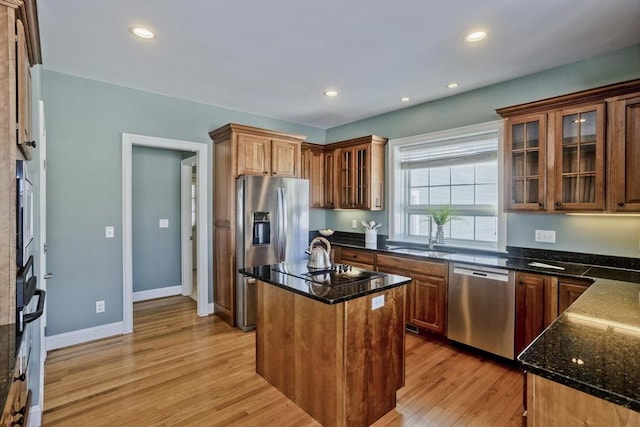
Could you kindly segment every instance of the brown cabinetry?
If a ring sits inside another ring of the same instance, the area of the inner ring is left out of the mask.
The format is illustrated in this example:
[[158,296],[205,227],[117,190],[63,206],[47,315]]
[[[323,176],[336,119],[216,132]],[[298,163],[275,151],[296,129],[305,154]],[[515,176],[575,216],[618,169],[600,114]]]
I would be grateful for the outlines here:
[[325,158],[324,147],[306,143],[302,143],[302,173],[301,177],[309,180],[310,196],[310,207],[315,208],[323,208],[325,205]]
[[300,146],[304,136],[290,134],[236,124],[228,124],[209,133],[214,143],[214,200],[213,204],[214,280],[213,293],[214,313],[231,325],[235,325],[235,297],[236,267],[235,254],[236,228],[235,181],[238,176],[246,174],[257,175],[269,174],[287,177],[298,177],[301,172]]
[[17,363],[10,381],[11,383],[6,398],[0,420],[0,427],[19,426],[28,426],[28,420],[31,397],[31,393],[27,387],[27,381],[24,373],[21,373],[19,367],[20,365]]
[[443,262],[411,259],[378,253],[376,261],[378,271],[410,277],[414,280],[409,286],[406,309],[407,323],[433,332],[442,335],[446,334],[447,281],[447,264]]
[[557,316],[557,278],[549,276],[518,272],[516,275],[516,305],[515,344],[515,354],[517,355],[537,337]]
[[640,210],[640,153],[640,104],[640,79],[496,110],[505,120],[505,209],[514,211],[579,212],[601,212],[606,209],[611,212]]
[[559,314],[563,312],[585,292],[591,284],[591,281],[583,281],[575,279],[560,279],[558,282],[558,312]]
[[17,142],[26,159],[30,161],[33,155],[32,150],[35,145],[31,131],[32,117],[31,94],[31,82],[30,67],[25,29],[22,21],[19,18],[16,22],[16,33],[17,37],[16,41],[17,45],[16,52],[17,65],[16,69],[17,87],[17,102],[18,138]]
[[384,149],[387,139],[374,136],[368,136],[334,144],[337,148],[338,192],[338,208],[350,209],[380,210],[384,208]]
[[609,210],[613,212],[640,212],[640,95],[635,94],[618,98],[609,103],[608,117],[610,122],[608,138],[610,142],[608,154],[610,175],[608,189],[609,200],[608,204]]
[[375,252],[363,250],[360,250],[352,248],[342,247],[339,252],[339,262],[350,265],[367,270],[374,270],[376,262],[375,261]]

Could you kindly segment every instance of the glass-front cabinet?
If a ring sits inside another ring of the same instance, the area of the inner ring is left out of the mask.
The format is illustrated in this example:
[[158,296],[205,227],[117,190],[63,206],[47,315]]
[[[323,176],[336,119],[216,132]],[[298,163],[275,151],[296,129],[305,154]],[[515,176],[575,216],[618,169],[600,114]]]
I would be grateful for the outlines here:
[[347,147],[339,149],[340,157],[340,193],[339,208],[367,209],[369,205],[368,195],[370,166],[368,165],[370,144],[362,144],[351,147]]
[[555,147],[555,179],[554,210],[604,210],[604,204],[605,126],[605,103],[595,105],[561,110],[555,113],[556,137],[554,143]]
[[546,144],[547,124],[547,114],[541,114],[521,117],[516,117],[506,121],[506,125],[507,165],[505,172],[507,176],[507,185],[505,189],[505,204],[508,210],[529,210],[536,211],[545,209]]

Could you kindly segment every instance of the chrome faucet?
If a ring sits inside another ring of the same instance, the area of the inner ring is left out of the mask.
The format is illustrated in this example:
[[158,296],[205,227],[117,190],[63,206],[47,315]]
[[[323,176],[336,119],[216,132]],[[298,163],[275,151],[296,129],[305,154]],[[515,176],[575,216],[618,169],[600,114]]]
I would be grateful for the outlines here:
[[432,226],[433,218],[432,216],[428,216],[429,220],[428,221],[429,226],[428,227],[428,247],[430,250],[433,249],[433,244],[434,242],[432,234]]

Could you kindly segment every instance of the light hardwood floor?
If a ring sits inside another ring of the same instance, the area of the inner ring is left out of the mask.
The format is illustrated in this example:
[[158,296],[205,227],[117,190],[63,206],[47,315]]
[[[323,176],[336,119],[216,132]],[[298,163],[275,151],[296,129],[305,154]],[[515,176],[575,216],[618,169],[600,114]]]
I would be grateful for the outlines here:
[[[45,406],[43,426],[318,426],[315,421],[255,373],[255,334],[235,330],[214,317],[199,318],[196,314],[195,302],[187,297],[172,297],[134,304],[134,333],[49,352],[45,368]],[[516,369],[444,344],[407,334],[406,345],[406,386],[399,390],[397,408],[375,422],[376,426],[520,426],[523,377]]]

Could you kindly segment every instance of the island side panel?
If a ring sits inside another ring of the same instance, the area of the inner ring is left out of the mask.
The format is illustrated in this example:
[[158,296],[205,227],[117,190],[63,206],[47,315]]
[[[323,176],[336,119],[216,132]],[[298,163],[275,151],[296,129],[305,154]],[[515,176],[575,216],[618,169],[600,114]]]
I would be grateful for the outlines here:
[[[405,285],[390,290],[346,302],[347,312],[346,343],[347,383],[349,387],[346,393],[349,425],[369,425],[396,406],[396,391],[404,385],[405,303]],[[372,309],[373,298],[384,296],[384,306],[377,309]],[[366,419],[354,419],[350,414],[363,414]]]

